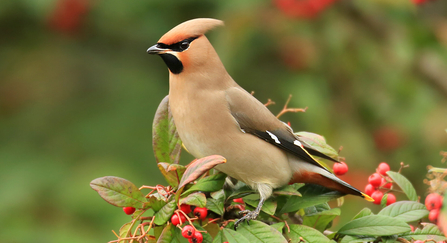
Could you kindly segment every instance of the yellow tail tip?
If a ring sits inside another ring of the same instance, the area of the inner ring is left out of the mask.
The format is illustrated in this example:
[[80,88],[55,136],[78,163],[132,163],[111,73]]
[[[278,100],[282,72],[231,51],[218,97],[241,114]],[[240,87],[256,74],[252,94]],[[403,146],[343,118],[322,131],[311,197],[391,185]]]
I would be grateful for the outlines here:
[[368,194],[362,193],[361,192],[362,197],[366,200],[370,202],[374,202],[374,199],[367,195]]

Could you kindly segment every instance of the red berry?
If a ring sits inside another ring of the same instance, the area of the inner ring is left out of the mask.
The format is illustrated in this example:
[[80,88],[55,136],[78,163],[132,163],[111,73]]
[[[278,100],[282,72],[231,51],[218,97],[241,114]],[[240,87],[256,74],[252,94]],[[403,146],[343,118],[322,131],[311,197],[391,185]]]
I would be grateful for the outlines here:
[[426,2],[426,0],[413,0],[413,3],[416,4],[421,4]]
[[390,170],[390,166],[387,163],[383,162],[379,164],[378,169],[378,173],[380,173],[380,174],[385,176],[387,175],[386,172]]
[[396,202],[396,198],[393,194],[389,193],[388,192],[387,200],[386,204],[387,206]]
[[193,212],[194,215],[196,216],[201,220],[202,220],[206,219],[207,213],[207,208],[204,208],[196,207]]
[[201,233],[197,231],[196,231],[193,237],[187,240],[191,243],[202,243],[203,241],[203,237]]
[[233,202],[237,203],[244,204],[244,202],[242,198],[235,198],[237,199],[233,199]]
[[195,235],[196,231],[193,226],[189,225],[187,225],[183,227],[182,231],[182,235],[184,238],[188,238],[188,239],[193,237]]
[[368,179],[369,184],[370,184],[375,187],[379,187],[381,183],[382,179],[382,177],[377,173],[375,173],[371,175]]
[[423,243],[425,242],[421,240],[418,240],[414,241],[414,243]]
[[370,184],[366,185],[365,189],[365,193],[370,196],[371,196],[374,191],[376,191],[376,188]]
[[333,168],[334,174],[339,176],[343,175],[348,171],[348,167],[346,163],[344,162],[340,162],[342,163],[334,163]]
[[180,219],[177,213],[174,213],[171,218],[171,223],[175,226],[180,224],[180,225],[184,223],[185,221],[186,223],[186,218],[183,214],[179,213],[180,217]]
[[414,232],[415,228],[413,225],[410,225],[411,231]]
[[383,193],[381,191],[377,190],[373,192],[371,196],[374,200],[375,201],[372,203],[377,204],[379,205],[381,202],[383,195]]
[[439,209],[441,208],[443,199],[442,196],[436,193],[432,193],[427,196],[425,201],[425,205],[428,210]]
[[440,210],[438,209],[434,209],[430,211],[428,217],[430,221],[436,223],[439,215]]
[[133,207],[123,207],[123,211],[128,215],[130,215],[134,213],[136,209]]
[[392,187],[392,183],[387,181],[387,179],[383,178],[381,180],[381,187],[386,189],[390,189]]
[[182,204],[181,206],[180,204],[180,210],[184,212],[185,214],[189,214],[192,210],[191,211],[191,206],[186,204]]

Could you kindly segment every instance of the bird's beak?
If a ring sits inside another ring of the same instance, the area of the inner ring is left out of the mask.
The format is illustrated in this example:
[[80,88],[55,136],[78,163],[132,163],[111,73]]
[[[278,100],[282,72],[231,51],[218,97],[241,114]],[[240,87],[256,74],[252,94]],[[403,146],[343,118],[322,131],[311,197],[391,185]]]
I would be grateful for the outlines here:
[[165,53],[168,49],[165,49],[158,47],[158,44],[156,44],[154,45],[149,48],[148,47],[147,53],[150,54],[161,54]]

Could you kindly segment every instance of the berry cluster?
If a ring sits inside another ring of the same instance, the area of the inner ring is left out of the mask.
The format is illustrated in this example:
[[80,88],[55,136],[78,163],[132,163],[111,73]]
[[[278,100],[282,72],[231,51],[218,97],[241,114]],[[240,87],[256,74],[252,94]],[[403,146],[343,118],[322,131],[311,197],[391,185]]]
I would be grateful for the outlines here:
[[[203,207],[195,207],[194,209],[189,205],[183,203],[177,211],[172,215],[171,219],[171,223],[176,226],[182,229],[182,235],[185,238],[191,243],[201,243],[203,240],[203,235],[191,224],[186,225],[182,228],[181,225],[187,221],[190,223],[195,220],[205,220],[208,214],[207,208]],[[196,217],[191,218],[187,215],[191,213]]]
[[432,193],[428,195],[425,200],[425,204],[426,208],[430,211],[428,217],[431,222],[437,223],[438,216],[443,202],[443,198],[440,194],[436,193]]
[[[369,184],[366,185],[365,189],[365,193],[370,196],[374,199],[374,204],[380,204],[384,194],[392,189],[393,183],[391,179],[387,176],[386,172],[390,170],[390,166],[387,163],[383,162],[379,164],[376,170],[376,173],[373,173],[368,179]],[[387,193],[387,199],[386,206],[396,202],[396,198],[394,194],[390,193]]]

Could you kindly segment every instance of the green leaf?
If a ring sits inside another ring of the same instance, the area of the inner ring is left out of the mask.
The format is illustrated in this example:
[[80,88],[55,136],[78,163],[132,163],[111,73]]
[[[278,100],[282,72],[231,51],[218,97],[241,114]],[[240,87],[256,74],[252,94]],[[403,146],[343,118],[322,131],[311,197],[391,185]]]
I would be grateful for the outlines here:
[[303,209],[305,217],[306,216],[310,216],[318,213],[321,212],[331,209],[329,205],[326,203],[322,203],[324,204],[320,204],[308,207]]
[[221,231],[223,231],[223,239],[229,243],[244,243],[251,242],[246,238],[245,238],[243,234],[233,230],[226,228],[225,228]]
[[285,223],[283,222],[278,222],[280,223],[276,223],[271,225],[270,226],[274,228],[280,232],[282,232],[285,225]]
[[300,132],[294,133],[299,136],[303,142],[307,143],[309,145],[316,150],[328,156],[337,160],[338,160],[338,152],[326,143],[326,141],[324,137],[320,135],[314,133],[302,131]]
[[350,236],[348,235],[344,237],[343,238],[340,243],[360,243],[369,242],[373,242],[377,239],[375,237],[371,237],[363,236],[364,237],[356,236]]
[[102,198],[109,203],[115,206],[122,207],[128,207],[143,208],[147,202],[145,197],[132,182],[122,178],[110,176],[98,178],[90,182],[90,186],[96,191],[97,191]]
[[447,170],[446,168],[442,168],[432,167],[428,170],[428,173],[434,173],[432,172],[437,173],[445,173]]
[[180,158],[181,148],[182,143],[176,129],[172,115],[170,111],[169,104],[168,96],[166,96],[161,102],[158,107],[154,118],[152,127],[153,129],[153,140],[152,138],[153,148],[154,152],[157,163],[164,162],[173,163],[177,164]]
[[[273,193],[275,195],[280,195],[297,196],[302,196],[297,190],[296,186],[294,185],[287,185],[280,188],[274,190]],[[305,185],[302,183],[297,184],[295,185],[300,185],[299,188],[300,188]]]
[[217,191],[223,187],[224,181],[225,183],[226,174],[222,173],[219,173],[205,177],[201,179],[195,184],[182,194],[182,196],[190,193],[195,191],[199,191],[210,192]]
[[252,220],[248,226],[246,223],[241,223],[237,229],[237,232],[242,234],[248,241],[245,242],[256,243],[287,243],[287,240],[283,237],[281,233],[274,228],[262,222],[256,220]]
[[222,215],[224,212],[224,202],[223,198],[221,199],[208,198],[206,202],[206,205],[207,209],[219,215]]
[[309,242],[327,243],[331,241],[324,235],[319,231],[307,226],[294,224],[295,225],[290,225],[290,233],[288,233],[289,238],[290,236],[291,242],[300,242],[300,238],[302,238],[305,242]]
[[155,216],[154,223],[157,225],[162,225],[166,223],[170,219],[174,212],[177,206],[175,200],[172,200],[169,202],[164,206],[157,212],[155,213],[154,218]]
[[215,236],[213,241],[211,242],[214,243],[222,243],[226,241],[226,240],[223,235],[223,230],[220,230],[216,236]]
[[183,165],[166,163],[167,162],[160,162],[159,164],[158,162],[158,167],[164,177],[169,184],[170,185],[174,187],[177,187],[180,181],[181,176],[182,176],[186,169]]
[[397,235],[393,235],[391,236],[387,236],[381,237],[382,242],[385,243],[397,243],[395,242],[399,243],[399,241],[397,241],[398,236]]
[[160,236],[157,241],[157,243],[169,243],[178,242],[175,232],[176,227],[172,224],[170,224],[165,227],[164,228]]
[[380,236],[386,236],[403,233],[411,230],[410,226],[403,221],[399,219],[393,218],[388,216],[378,215],[371,215],[369,216],[365,216],[351,221],[344,225],[338,232],[339,234],[350,235]]
[[381,200],[381,203],[380,204],[382,208],[385,208],[387,203],[387,201],[388,193],[384,194],[384,195]]
[[417,201],[418,199],[416,192],[413,186],[409,180],[407,178],[400,174],[392,171],[388,171],[387,174],[403,191],[411,201]]
[[179,188],[181,188],[187,184],[197,179],[202,175],[217,165],[224,163],[226,163],[226,159],[223,157],[219,155],[211,155],[213,156],[209,156],[196,160],[189,165],[184,173],[180,183]]
[[368,208],[363,208],[352,220],[367,216],[371,215],[373,214],[371,210]]
[[153,212],[158,212],[162,207],[166,205],[167,202],[163,199],[165,198],[163,197],[157,193],[154,193],[150,195],[148,199],[150,207],[155,211]]
[[388,216],[402,220],[405,222],[409,222],[416,221],[427,216],[429,212],[423,204],[417,202],[411,201],[401,201],[394,203],[386,207],[379,212],[378,215],[383,215]]
[[[262,206],[261,210],[269,215],[274,215],[277,207],[277,203],[276,202],[273,198],[269,198],[269,199],[265,201],[264,205]],[[259,202],[259,200],[245,199],[244,202],[249,205],[255,208],[256,208]]]
[[303,216],[303,225],[308,225],[306,226],[312,227],[322,232],[327,229],[329,225],[336,217],[340,215],[341,211],[339,208],[334,208],[332,209],[320,212],[307,216]]
[[242,182],[240,181],[238,181],[234,187],[225,187],[225,195],[227,195],[227,201],[237,198],[239,198],[255,193],[255,191],[251,188]]
[[430,240],[432,239],[436,241],[443,241],[447,240],[447,239],[444,235],[438,228],[436,225],[429,223],[422,223],[422,225],[424,225],[423,229],[418,228],[413,232],[410,231],[406,233],[401,235],[401,237],[403,237],[406,239],[411,240],[409,239],[418,240]]
[[[133,224],[131,223],[133,222],[129,222],[125,224],[120,228],[119,233],[120,238],[124,238],[128,237],[128,236],[132,229]],[[121,243],[121,241],[119,242]],[[122,242],[124,242],[123,240]]]
[[345,195],[337,191],[331,190],[321,186],[312,184],[308,184],[298,190],[302,195],[302,197],[290,197],[280,211],[279,214],[296,211],[300,209],[324,203],[336,198]]
[[207,201],[206,197],[204,193],[193,193],[179,200],[181,206],[181,204],[186,204],[195,206],[200,207],[205,207],[207,203]]

